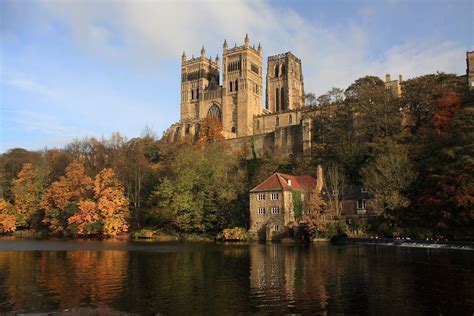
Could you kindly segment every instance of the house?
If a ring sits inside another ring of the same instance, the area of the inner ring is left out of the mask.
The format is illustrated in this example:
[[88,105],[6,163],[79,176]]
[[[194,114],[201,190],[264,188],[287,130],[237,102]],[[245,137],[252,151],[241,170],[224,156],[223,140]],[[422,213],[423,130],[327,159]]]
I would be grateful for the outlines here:
[[366,188],[360,185],[346,185],[342,191],[342,194],[338,196],[339,211],[336,213],[334,202],[335,204],[336,200],[329,197],[327,190],[323,192],[323,197],[327,202],[326,206],[326,210],[321,214],[320,219],[326,220],[328,219],[332,219],[339,213],[340,216],[344,216],[351,217],[356,216],[363,217],[373,215],[373,213],[368,208],[368,202],[372,197],[370,193]]
[[289,229],[303,221],[305,216],[309,213],[309,201],[312,189],[316,187],[320,191],[323,184],[321,167],[318,167],[318,175],[317,179],[308,175],[296,176],[279,173],[275,173],[254,188],[250,190],[250,226],[249,233],[255,238],[261,240],[271,240],[280,239],[287,236]]

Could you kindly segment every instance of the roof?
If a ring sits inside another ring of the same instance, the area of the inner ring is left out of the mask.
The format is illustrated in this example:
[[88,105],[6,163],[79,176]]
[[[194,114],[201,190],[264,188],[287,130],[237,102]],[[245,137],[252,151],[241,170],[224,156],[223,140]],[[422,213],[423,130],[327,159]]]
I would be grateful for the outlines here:
[[[359,185],[345,185],[343,190],[342,199],[343,200],[355,200],[370,199],[372,196],[363,186]],[[328,192],[324,190],[323,192],[323,196],[327,201],[328,197]]]
[[258,185],[249,191],[251,192],[268,191],[283,191],[281,190],[290,191],[296,189],[300,190],[307,191],[312,187],[316,185],[317,181],[314,177],[307,175],[300,176],[296,176],[278,173],[275,173],[262,182]]

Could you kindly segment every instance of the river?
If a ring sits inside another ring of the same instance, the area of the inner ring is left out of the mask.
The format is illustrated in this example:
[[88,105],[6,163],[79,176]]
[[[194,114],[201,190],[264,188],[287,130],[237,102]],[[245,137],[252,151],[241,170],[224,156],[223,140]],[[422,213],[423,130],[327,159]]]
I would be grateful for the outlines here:
[[356,245],[336,246],[328,244],[297,245],[275,244],[229,244],[170,242],[82,241],[0,239],[0,312],[43,312],[92,310],[99,313],[121,312],[143,314],[157,313],[172,314],[194,313],[217,314],[242,313],[293,313],[316,314],[355,313],[379,315],[437,314],[458,315],[474,313],[474,250],[422,249],[373,245]]

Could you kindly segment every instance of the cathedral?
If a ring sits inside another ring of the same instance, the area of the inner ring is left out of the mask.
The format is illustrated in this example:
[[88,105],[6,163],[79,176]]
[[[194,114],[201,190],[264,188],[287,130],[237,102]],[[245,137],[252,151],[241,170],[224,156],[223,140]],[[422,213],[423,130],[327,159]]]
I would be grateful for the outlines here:
[[218,54],[214,60],[206,55],[206,50],[202,47],[200,56],[188,59],[185,53],[182,54],[180,121],[165,132],[165,136],[170,141],[177,141],[187,136],[197,134],[200,120],[208,116],[217,117],[222,123],[223,134],[226,139],[230,139],[255,135],[255,128],[264,130],[266,126],[254,126],[259,124],[255,117],[273,113],[281,113],[300,108],[304,106],[304,91],[301,61],[290,52],[268,57],[266,85],[266,97],[265,108],[262,107],[263,91],[262,46],[251,45],[247,34],[241,47],[236,45],[231,49],[224,40],[222,56],[222,83],[220,82],[221,74],[221,61]]

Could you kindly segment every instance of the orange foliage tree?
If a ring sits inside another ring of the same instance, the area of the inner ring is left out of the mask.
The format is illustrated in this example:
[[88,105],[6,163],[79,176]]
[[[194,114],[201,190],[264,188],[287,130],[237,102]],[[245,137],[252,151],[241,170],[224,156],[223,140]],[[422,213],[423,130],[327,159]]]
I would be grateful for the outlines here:
[[14,232],[16,229],[16,218],[13,214],[13,206],[7,201],[3,199],[0,199],[0,233],[7,233]]
[[460,105],[461,107],[461,99],[457,93],[453,92],[447,93],[438,100],[439,107],[437,111],[435,112],[434,117],[434,126],[435,130],[438,134],[442,134],[446,132],[451,122],[456,114],[461,110]]
[[79,211],[69,218],[68,223],[71,230],[81,235],[98,234],[98,233],[109,236],[124,232],[128,230],[128,221],[130,216],[128,206],[128,201],[124,193],[123,187],[116,178],[113,170],[109,168],[105,168],[96,175],[94,182],[94,196],[93,200],[81,201],[79,204]]
[[222,132],[222,124],[220,120],[216,117],[209,116],[201,120],[198,136],[197,143],[201,144],[210,143],[220,140],[224,139]]
[[17,220],[17,226],[26,227],[32,223],[33,218],[39,207],[41,191],[41,183],[32,164],[28,163],[24,163],[22,170],[18,174],[17,178],[12,181],[12,188]]
[[41,203],[41,207],[45,212],[43,223],[47,225],[50,230],[55,233],[62,233],[66,227],[68,217],[72,215],[77,209],[80,201],[88,196],[90,191],[92,188],[92,179],[86,175],[84,166],[79,161],[72,161],[66,169],[66,175],[61,177],[58,181],[52,183],[48,190],[44,193]]

